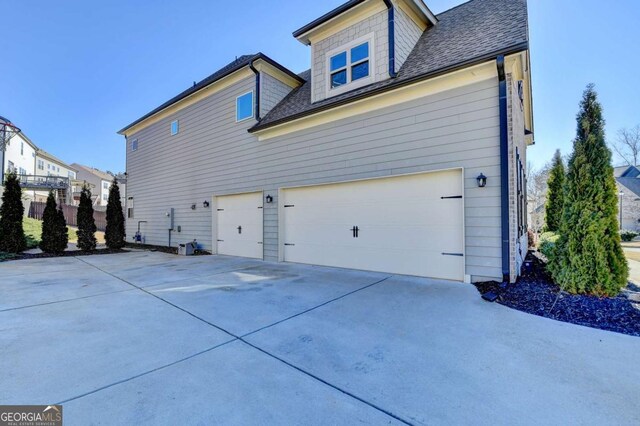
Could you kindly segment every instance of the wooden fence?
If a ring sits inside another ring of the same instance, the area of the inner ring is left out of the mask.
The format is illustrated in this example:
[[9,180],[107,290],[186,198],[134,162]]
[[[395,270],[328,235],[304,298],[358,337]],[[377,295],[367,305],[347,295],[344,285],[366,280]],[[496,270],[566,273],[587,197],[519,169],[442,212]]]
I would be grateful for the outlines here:
[[[76,206],[62,204],[62,209],[66,222],[68,226],[77,226],[77,215],[78,207]],[[44,211],[46,204],[45,202],[30,202],[28,217],[40,220],[42,220]],[[96,226],[99,231],[104,231],[106,228],[106,212],[94,211],[94,218]]]

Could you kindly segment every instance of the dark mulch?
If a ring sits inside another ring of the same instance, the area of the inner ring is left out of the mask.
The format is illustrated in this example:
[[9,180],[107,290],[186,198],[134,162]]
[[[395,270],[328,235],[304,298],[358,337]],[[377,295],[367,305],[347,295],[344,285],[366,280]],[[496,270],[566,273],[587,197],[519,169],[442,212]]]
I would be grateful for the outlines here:
[[630,284],[617,297],[609,298],[600,298],[591,296],[575,295],[562,291],[551,279],[545,268],[545,263],[537,252],[530,252],[526,259],[532,263],[532,267],[524,272],[515,284],[510,285],[503,290],[497,282],[489,282],[477,283],[476,286],[481,294],[489,291],[493,291],[499,294],[498,303],[525,312],[565,322],[636,336],[640,336],[640,302],[635,303],[628,298],[633,294],[640,295],[640,287]]
[[0,257],[0,262],[7,261],[31,259],[61,257],[70,257],[92,255],[123,253],[129,252],[128,250],[120,249],[111,249],[105,248],[86,252],[81,250],[66,251],[60,254],[46,253],[29,253],[11,254],[3,253]]

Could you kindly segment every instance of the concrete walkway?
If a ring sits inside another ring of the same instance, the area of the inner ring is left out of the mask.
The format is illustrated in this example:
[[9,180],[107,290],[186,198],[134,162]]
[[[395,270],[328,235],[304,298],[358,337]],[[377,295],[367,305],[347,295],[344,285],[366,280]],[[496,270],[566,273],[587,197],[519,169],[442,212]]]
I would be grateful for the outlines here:
[[460,424],[639,424],[640,412],[637,407],[640,378],[637,356],[640,351],[640,338],[552,321],[481,301],[473,285],[349,270],[266,262],[218,256],[182,257],[154,252],[133,252],[121,254],[8,262],[0,264],[0,404],[64,404],[65,424]]

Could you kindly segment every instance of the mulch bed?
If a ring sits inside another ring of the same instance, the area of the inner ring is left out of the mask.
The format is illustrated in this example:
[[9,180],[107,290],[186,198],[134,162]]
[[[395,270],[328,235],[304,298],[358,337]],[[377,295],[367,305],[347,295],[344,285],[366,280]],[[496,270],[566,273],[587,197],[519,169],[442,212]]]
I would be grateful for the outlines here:
[[560,290],[559,286],[554,284],[546,270],[546,265],[538,252],[530,252],[527,257],[527,261],[532,261],[532,266],[529,271],[525,271],[515,284],[510,285],[504,289],[496,282],[475,283],[481,295],[491,290],[499,294],[498,303],[525,312],[561,321],[640,337],[640,299],[634,301],[629,298],[633,295],[640,296],[640,287],[630,283],[617,297],[607,298],[570,294]]
[[128,250],[120,249],[111,249],[105,248],[103,249],[97,249],[93,251],[86,252],[81,250],[66,251],[60,254],[46,253],[34,253],[4,254],[7,257],[0,259],[0,262],[7,261],[44,258],[61,257],[70,257],[92,255],[123,253],[129,252]]

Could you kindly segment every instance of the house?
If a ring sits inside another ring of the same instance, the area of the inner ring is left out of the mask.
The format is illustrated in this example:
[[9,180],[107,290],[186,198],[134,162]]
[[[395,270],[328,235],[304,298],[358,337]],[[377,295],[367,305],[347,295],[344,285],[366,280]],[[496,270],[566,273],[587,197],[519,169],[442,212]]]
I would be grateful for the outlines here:
[[[3,158],[5,159],[1,169],[5,172],[16,172],[19,176],[34,175],[34,172],[36,164],[36,153],[38,149],[36,145],[23,133],[18,133],[12,137],[6,147]],[[32,194],[25,194],[29,197]]]
[[[43,181],[50,181],[53,179],[62,182],[62,180],[56,179],[61,177],[66,185],[66,191],[58,191],[58,200],[70,205],[73,205],[73,198],[71,195],[75,189],[73,182],[76,177],[76,169],[70,165],[48,152],[38,148],[35,153],[35,171],[36,179]],[[49,191],[45,190],[35,190],[31,191],[27,190],[27,192],[32,192],[34,201],[39,202],[46,202]]]
[[[108,200],[111,185],[114,179],[114,175],[89,166],[82,165],[74,162],[73,165],[78,171],[78,180],[86,182],[91,186],[92,196],[94,202],[94,206],[106,207]],[[126,189],[122,179],[118,179],[121,196],[121,202],[124,207],[125,201],[124,196]]]
[[[55,190],[58,198],[65,202],[69,201],[68,196],[71,190],[71,181],[75,176],[75,170],[61,160],[34,145],[36,144],[22,131],[12,137],[6,147],[3,169],[5,172],[14,171],[18,174],[23,190],[23,195],[25,202],[36,201],[46,201],[50,189]],[[25,212],[29,211],[27,206]]]
[[635,166],[622,166],[614,168],[614,174],[616,181],[618,190],[619,208],[620,217],[621,229],[636,231],[640,231],[640,170]]
[[200,247],[217,254],[387,272],[470,282],[517,279],[527,249],[525,179],[526,147],[534,142],[526,0],[472,0],[435,16],[421,0],[351,0],[292,33],[297,40],[310,47],[311,69],[298,75],[262,53],[241,56],[119,131],[126,138],[127,200],[127,235],[130,242],[138,228],[148,244],[174,246],[196,239]]

